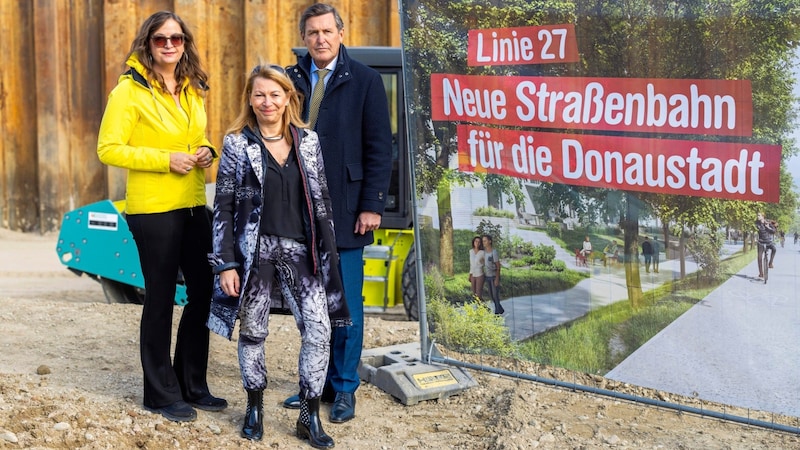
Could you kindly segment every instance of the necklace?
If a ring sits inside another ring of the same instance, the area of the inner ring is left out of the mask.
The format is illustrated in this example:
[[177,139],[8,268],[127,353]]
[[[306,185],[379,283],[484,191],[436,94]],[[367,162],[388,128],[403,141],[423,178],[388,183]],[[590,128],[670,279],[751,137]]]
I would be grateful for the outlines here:
[[267,136],[267,134],[263,132],[263,131],[259,126],[259,133],[264,141],[271,142],[279,141],[283,139],[284,135],[282,134],[274,136]]

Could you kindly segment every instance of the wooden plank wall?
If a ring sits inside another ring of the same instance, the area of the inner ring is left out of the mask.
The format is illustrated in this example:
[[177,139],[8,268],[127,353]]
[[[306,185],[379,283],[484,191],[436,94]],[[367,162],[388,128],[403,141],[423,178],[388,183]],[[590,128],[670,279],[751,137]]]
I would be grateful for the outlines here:
[[[97,133],[108,93],[115,85],[133,38],[144,19],[157,10],[172,10],[182,17],[195,34],[211,86],[207,102],[210,140],[220,147],[225,128],[237,112],[244,76],[251,67],[261,60],[284,65],[294,63],[291,47],[302,46],[298,25],[299,15],[314,0],[111,0],[84,2],[61,0],[36,0],[15,2],[0,1],[0,46],[6,55],[0,74],[0,227],[21,231],[45,233],[58,230],[64,212],[108,197],[115,200],[125,197],[125,171],[101,165],[96,156]],[[345,46],[375,45],[400,46],[400,28],[397,0],[329,0],[342,14],[345,24]]]

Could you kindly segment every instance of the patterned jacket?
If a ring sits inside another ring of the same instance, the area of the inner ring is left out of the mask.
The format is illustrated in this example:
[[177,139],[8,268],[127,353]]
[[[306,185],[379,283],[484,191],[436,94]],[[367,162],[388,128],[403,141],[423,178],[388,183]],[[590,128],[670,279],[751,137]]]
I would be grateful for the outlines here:
[[[240,297],[230,297],[220,288],[219,277],[215,277],[214,291],[208,325],[210,330],[230,339],[238,315],[241,299],[253,293],[249,289],[250,273],[257,261],[260,226],[262,211],[264,177],[266,173],[266,149],[256,135],[247,126],[242,133],[225,135],[223,149],[217,176],[213,228],[213,253],[209,254],[209,260],[215,274],[234,267],[239,273],[241,281]],[[338,257],[329,194],[322,155],[316,133],[292,127],[294,147],[298,159],[305,197],[304,222],[308,252],[315,276],[321,276],[325,285],[329,311],[332,326],[347,326],[351,323],[338,266]],[[298,304],[302,304],[303,298],[297,298]]]

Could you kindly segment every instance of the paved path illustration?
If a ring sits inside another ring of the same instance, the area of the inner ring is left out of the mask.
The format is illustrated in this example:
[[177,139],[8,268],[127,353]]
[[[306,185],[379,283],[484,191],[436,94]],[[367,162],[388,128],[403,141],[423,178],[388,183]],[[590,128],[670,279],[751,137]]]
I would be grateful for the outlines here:
[[[618,381],[715,402],[800,417],[800,272],[800,246],[786,243],[785,248],[778,248],[774,269],[770,270],[768,284],[757,278],[758,268],[755,260],[712,292],[632,354],[605,376]],[[588,270],[593,275],[568,291],[507,299],[502,302],[505,310],[504,318],[514,340],[523,340],[541,332],[583,316],[589,311],[627,298],[624,270],[621,265],[606,268],[602,264],[581,268],[575,266],[574,256],[560,248],[545,233],[516,230],[524,239],[555,246],[558,259],[564,260],[571,269]],[[662,260],[659,273],[641,271],[642,288],[645,293],[670,280],[680,278],[679,260]],[[741,249],[741,243],[724,245],[723,257]],[[692,273],[698,270],[696,262],[686,261],[686,273]]]
[[753,262],[718,288],[646,343],[605,376],[610,379],[727,404],[800,417],[800,285],[797,269],[800,258],[799,248],[787,244],[785,248],[779,248],[766,285],[758,277],[757,260]]
[[[505,311],[504,317],[514,340],[523,340],[554,327],[581,317],[589,311],[627,298],[627,289],[623,264],[610,264],[604,266],[599,260],[596,264],[589,263],[588,267],[576,267],[574,254],[569,253],[559,246],[545,233],[525,230],[515,230],[516,234],[535,245],[542,244],[555,246],[556,258],[565,261],[570,269],[591,272],[591,277],[582,281],[570,290],[538,295],[529,295],[511,298],[501,301]],[[680,277],[679,260],[665,260],[662,253],[659,273],[647,272],[641,267],[642,290],[646,292],[666,282]],[[697,264],[690,260],[686,260],[686,273],[691,273],[697,271]],[[727,246],[724,251],[729,254],[738,249],[738,246]]]

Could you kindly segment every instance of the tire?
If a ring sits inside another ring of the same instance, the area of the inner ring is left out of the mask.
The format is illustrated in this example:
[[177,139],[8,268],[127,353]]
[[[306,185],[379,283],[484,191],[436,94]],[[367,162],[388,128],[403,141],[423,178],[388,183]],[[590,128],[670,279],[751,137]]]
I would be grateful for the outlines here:
[[419,298],[418,293],[415,246],[412,245],[405,260],[402,275],[402,288],[403,302],[407,316],[412,321],[419,321]]
[[[762,252],[760,259],[761,267],[761,275],[763,275],[764,284],[766,284],[768,279],[769,264],[770,256],[771,249],[765,244],[757,243],[757,248],[759,252]],[[761,249],[763,245],[763,252]]]
[[109,279],[101,278],[100,280],[104,294],[108,303],[122,303],[143,304],[143,293],[141,293],[133,286]]

